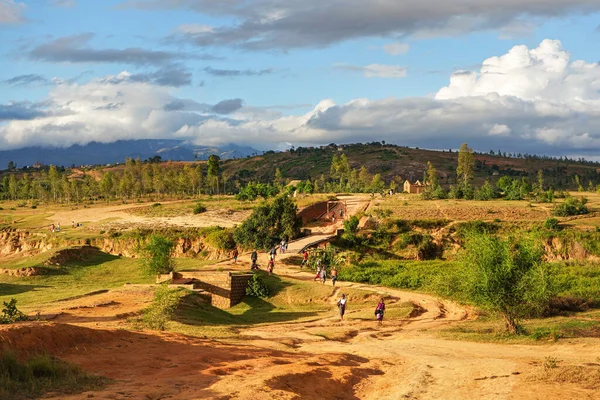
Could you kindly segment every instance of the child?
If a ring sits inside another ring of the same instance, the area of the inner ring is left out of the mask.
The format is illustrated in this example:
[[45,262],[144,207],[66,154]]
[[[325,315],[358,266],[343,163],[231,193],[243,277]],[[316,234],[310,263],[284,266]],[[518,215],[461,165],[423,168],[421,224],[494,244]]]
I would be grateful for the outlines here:
[[336,268],[337,267],[333,267],[332,272],[331,270],[331,274],[332,284],[334,288],[336,283],[336,282],[338,278],[338,272]]
[[237,262],[237,260],[239,253],[237,248],[235,248],[232,253],[233,258],[234,260],[234,264],[238,263]]
[[271,258],[268,263],[267,270],[270,276],[272,274],[274,267],[274,260],[275,259]]
[[309,254],[308,250],[305,250],[303,253],[303,260],[300,267],[301,268],[308,263]]

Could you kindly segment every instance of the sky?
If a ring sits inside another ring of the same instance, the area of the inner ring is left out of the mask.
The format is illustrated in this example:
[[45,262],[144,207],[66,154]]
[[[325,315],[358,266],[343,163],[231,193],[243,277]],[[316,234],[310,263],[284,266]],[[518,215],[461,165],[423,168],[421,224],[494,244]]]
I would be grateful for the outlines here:
[[600,158],[600,44],[600,0],[332,0],[0,0],[0,151],[31,146],[62,147],[94,141],[111,142],[122,139],[182,139],[198,145],[243,144],[262,150],[334,143],[383,141],[400,145],[436,149],[457,149],[464,141],[477,150]]

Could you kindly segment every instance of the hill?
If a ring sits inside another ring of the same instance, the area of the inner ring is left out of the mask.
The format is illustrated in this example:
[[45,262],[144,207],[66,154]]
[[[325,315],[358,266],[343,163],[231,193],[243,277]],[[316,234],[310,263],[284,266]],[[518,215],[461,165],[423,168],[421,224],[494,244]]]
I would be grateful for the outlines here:
[[[387,182],[396,177],[413,181],[422,180],[429,161],[434,165],[443,185],[455,183],[458,155],[456,151],[442,151],[428,150],[385,144],[372,143],[364,144],[333,145],[311,148],[299,148],[281,152],[269,151],[259,156],[228,160],[223,163],[223,169],[231,181],[247,182],[252,180],[271,181],[275,175],[275,171],[278,167],[286,179],[317,179],[323,174],[328,177],[332,159],[335,154],[346,154],[352,168],[359,169],[364,165],[371,174],[380,174]],[[542,170],[546,184],[552,185],[556,188],[575,188],[575,175],[579,176],[581,184],[587,186],[590,181],[594,186],[600,183],[600,164],[583,160],[557,159],[542,156],[526,155],[512,157],[500,155],[476,153],[475,184],[483,184],[486,179],[496,181],[501,176],[526,177],[532,180],[537,179],[538,171]]]

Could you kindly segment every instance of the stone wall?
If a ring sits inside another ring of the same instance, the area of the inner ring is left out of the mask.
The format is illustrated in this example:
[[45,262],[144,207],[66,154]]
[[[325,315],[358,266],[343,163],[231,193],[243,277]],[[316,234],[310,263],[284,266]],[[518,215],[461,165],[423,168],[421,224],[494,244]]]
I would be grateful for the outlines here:
[[161,275],[157,277],[157,283],[178,279],[193,280],[193,287],[204,291],[211,294],[211,305],[218,308],[225,309],[229,308],[241,302],[246,293],[246,289],[249,280],[253,274],[234,274],[230,272],[177,272],[166,275]]

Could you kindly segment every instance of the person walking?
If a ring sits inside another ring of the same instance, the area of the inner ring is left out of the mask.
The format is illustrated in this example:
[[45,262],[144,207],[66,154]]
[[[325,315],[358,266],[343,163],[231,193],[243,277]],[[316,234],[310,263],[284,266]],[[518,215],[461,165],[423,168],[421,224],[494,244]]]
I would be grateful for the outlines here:
[[341,321],[343,321],[347,303],[347,298],[346,300],[345,294],[342,294],[340,299],[337,304],[339,311]]
[[302,267],[308,264],[309,254],[308,250],[304,250],[303,255],[303,260],[301,264],[300,268],[304,268]]
[[383,322],[384,313],[385,309],[385,303],[383,298],[381,298],[376,307],[375,314],[376,317],[379,325],[381,326]]
[[275,257],[277,253],[277,246],[275,246],[271,249],[270,254],[271,257],[274,261],[275,259]]
[[255,248],[254,250],[251,254],[251,270],[258,269],[257,260],[258,256],[257,251]]
[[321,274],[320,277],[323,285],[325,283],[327,275],[327,271],[325,267],[324,266],[321,270]]
[[232,255],[234,262],[234,264],[237,264],[237,259],[239,255],[239,252],[237,248],[234,248],[233,253],[232,251]]
[[331,272],[331,274],[332,286],[335,287],[338,277],[338,272],[335,266],[334,266]]
[[320,279],[321,275],[321,267],[319,266],[317,266],[317,270],[315,278],[312,280],[315,281],[317,280]]
[[268,263],[267,270],[267,271],[270,276],[273,272],[274,266],[274,259],[272,258],[271,257]]

